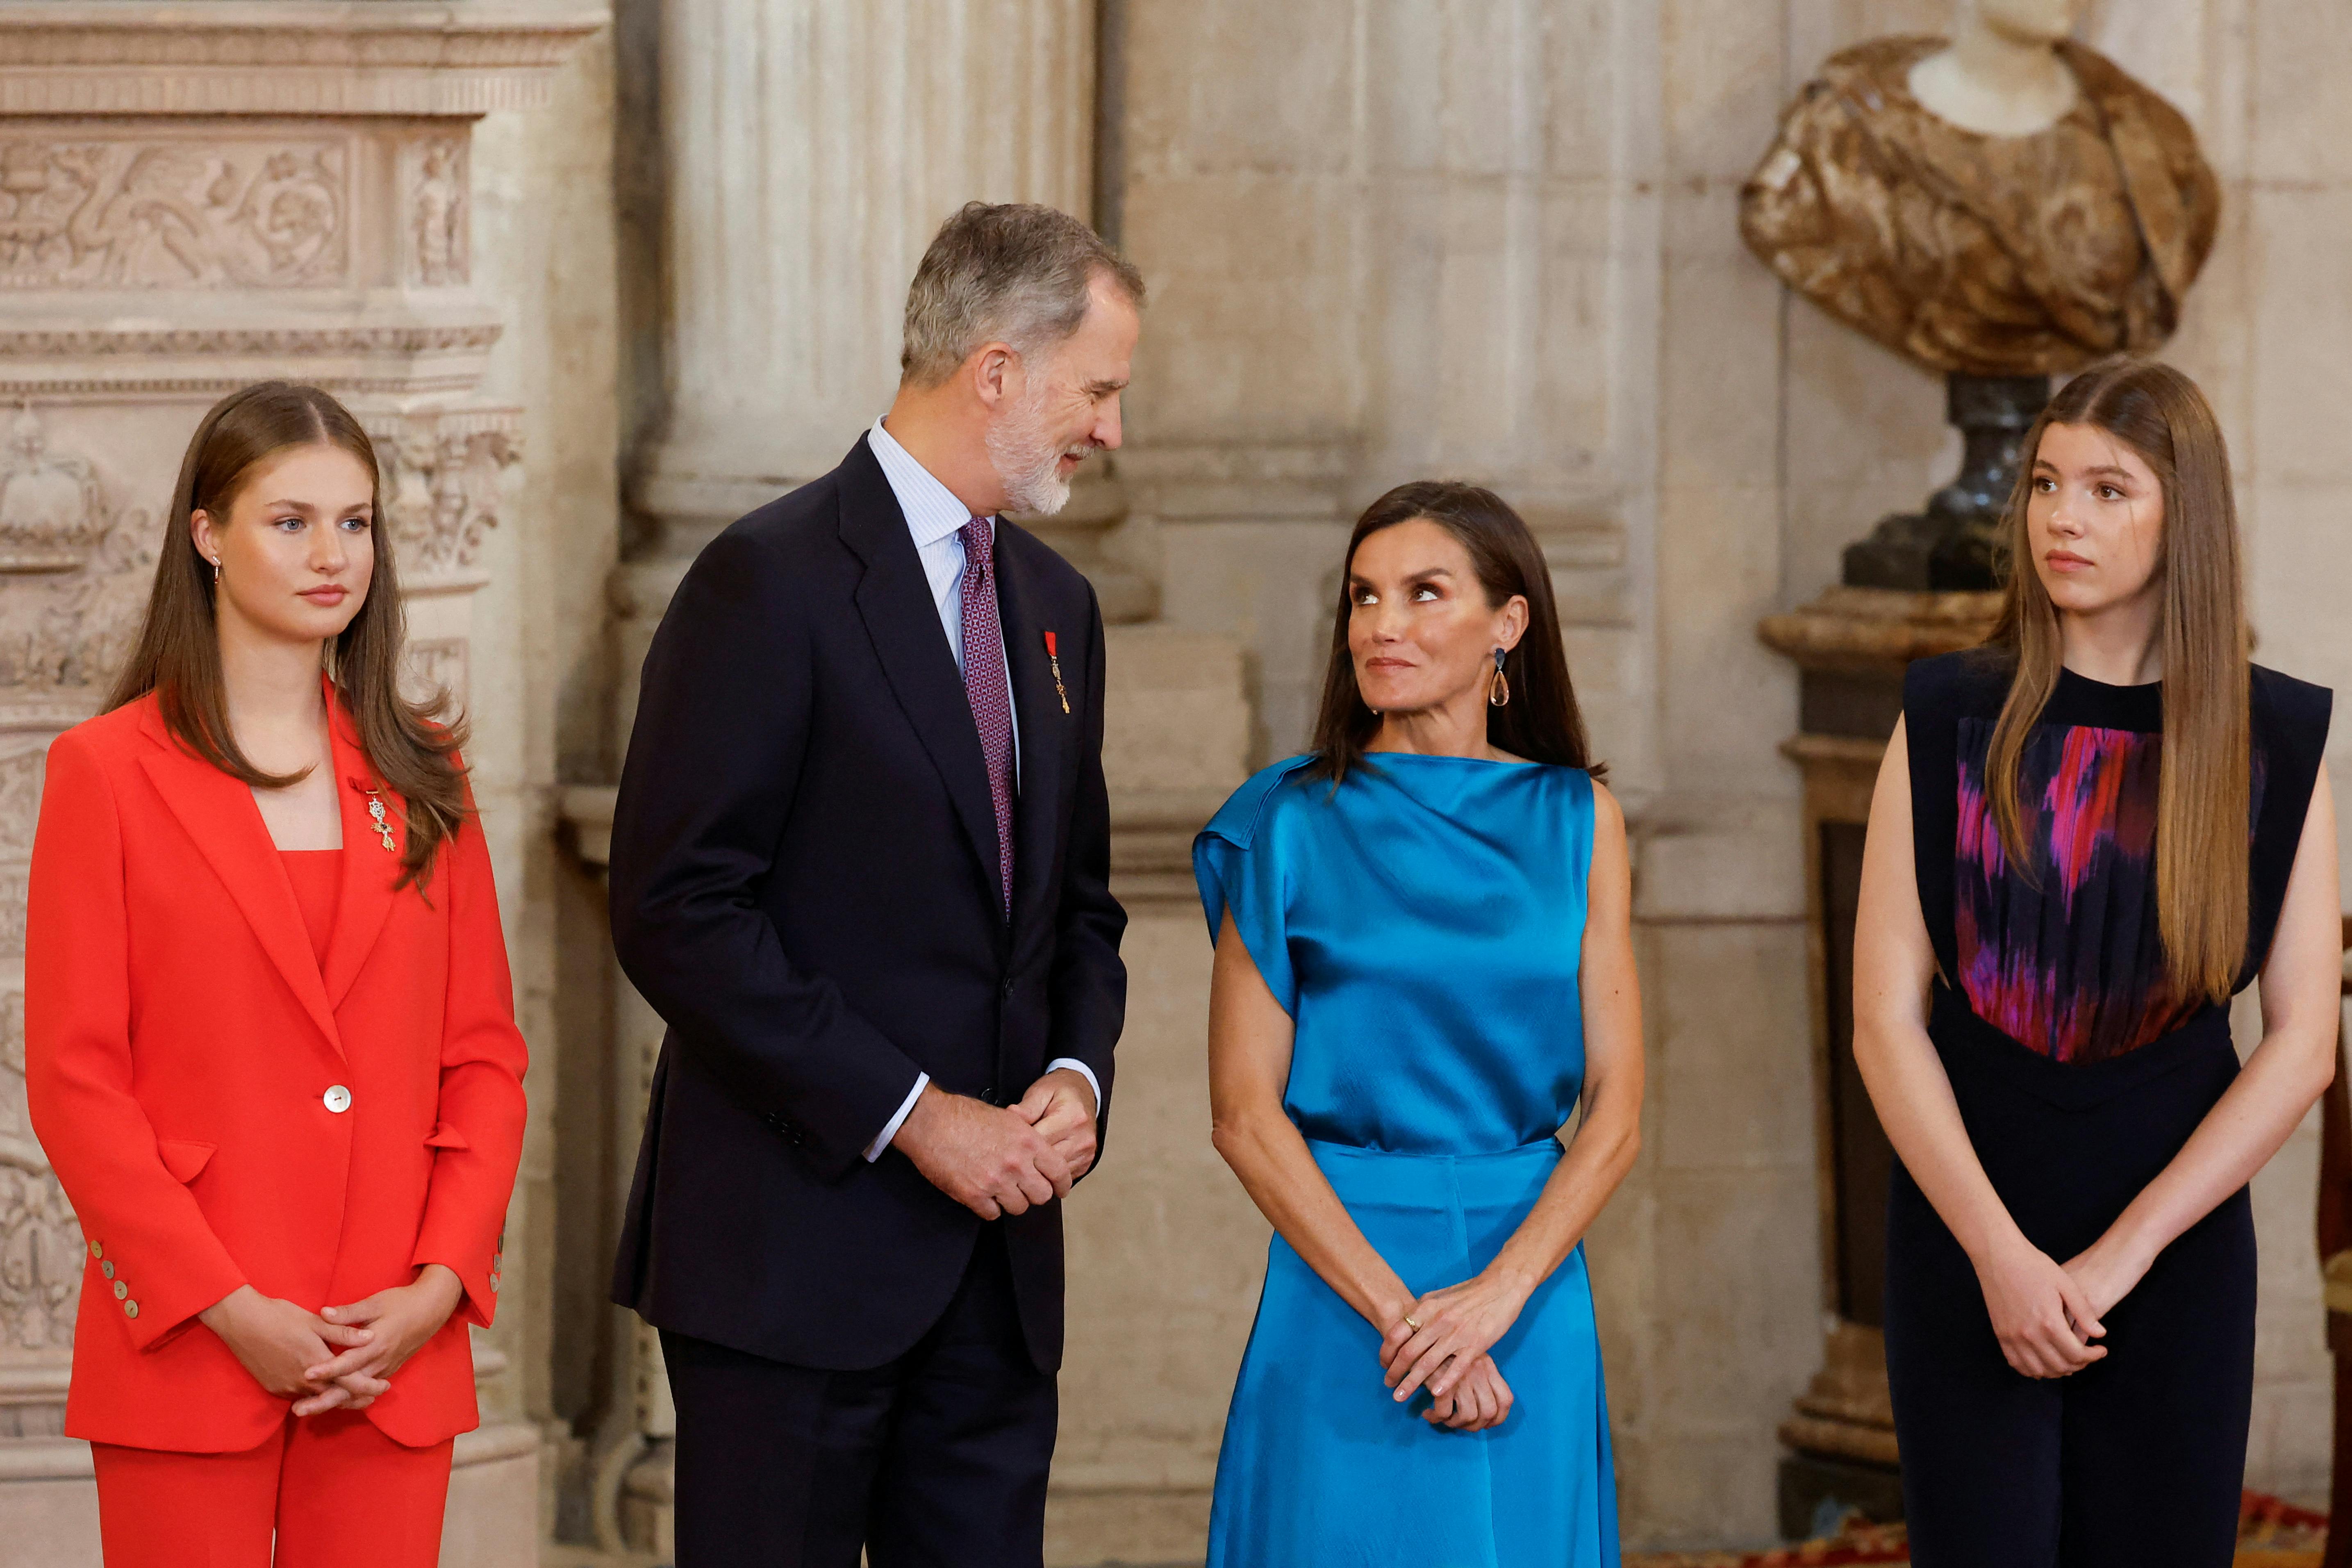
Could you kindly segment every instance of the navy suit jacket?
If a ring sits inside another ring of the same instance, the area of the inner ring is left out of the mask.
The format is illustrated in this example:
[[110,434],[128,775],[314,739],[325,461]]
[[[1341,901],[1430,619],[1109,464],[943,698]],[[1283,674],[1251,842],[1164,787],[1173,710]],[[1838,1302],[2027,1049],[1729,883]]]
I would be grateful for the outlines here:
[[[894,1148],[870,1164],[862,1157],[923,1070],[943,1089],[1011,1104],[1059,1057],[1084,1060],[1100,1083],[1106,1128],[1126,985],[1118,949],[1126,917],[1108,891],[1109,824],[1102,763],[1104,635],[1091,584],[1035,536],[1000,521],[993,558],[1020,739],[1013,911],[1003,914],[993,813],[978,732],[907,523],[863,437],[834,472],[741,518],[707,546],[685,577],[649,648],[614,825],[610,897],[614,939],[625,973],[667,1024],[620,1241],[612,1296],[658,1327],[774,1360],[830,1371],[871,1368],[905,1352],[940,1318],[959,1284],[983,1222],[932,1185]],[[1058,1367],[1063,1342],[1062,1227],[1059,1202],[1002,1220],[1029,1353],[1042,1371]],[[1047,654],[1055,636],[1062,691]]]

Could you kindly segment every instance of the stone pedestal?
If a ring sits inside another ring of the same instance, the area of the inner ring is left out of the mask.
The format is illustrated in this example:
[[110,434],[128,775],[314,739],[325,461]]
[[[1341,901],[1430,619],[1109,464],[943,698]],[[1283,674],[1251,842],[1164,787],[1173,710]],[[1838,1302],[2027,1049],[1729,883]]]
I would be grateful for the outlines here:
[[1888,736],[1900,714],[1903,674],[1910,660],[1976,645],[1990,633],[2000,599],[1994,593],[1928,594],[1839,585],[1798,612],[1767,618],[1759,628],[1762,640],[1801,667],[1800,730],[1782,748],[1803,771],[1802,826],[1815,1068],[1824,1300],[1831,1322],[1822,1367],[1780,1430],[1789,1449],[1780,1484],[1780,1529],[1792,1538],[1811,1532],[1824,1503],[1858,1509],[1875,1521],[1900,1517],[1901,1500],[1883,1342],[1884,1210],[1893,1155],[1854,1065],[1852,1046],[1852,954],[1862,855],[1871,797]]
[[[0,1077],[0,1163],[10,1197],[0,1237],[0,1566],[98,1562],[87,1447],[59,1436],[78,1285],[79,1229],[25,1119],[21,994],[24,883],[47,741],[95,710],[126,649],[173,521],[163,515],[185,440],[202,411],[223,393],[264,376],[313,381],[339,395],[371,430],[383,460],[384,509],[408,595],[413,685],[466,698],[478,553],[518,454],[515,411],[475,397],[500,316],[470,285],[468,156],[474,121],[486,111],[532,104],[551,68],[602,18],[597,10],[476,0],[446,5],[223,1],[198,8],[123,0],[104,6],[26,2],[0,7],[0,400],[15,408],[0,465],[0,1009],[7,1071]],[[459,1442],[446,1563],[518,1568],[533,1561],[538,1435],[527,1426],[495,1423]],[[485,1353],[480,1374],[495,1382],[504,1359]]]

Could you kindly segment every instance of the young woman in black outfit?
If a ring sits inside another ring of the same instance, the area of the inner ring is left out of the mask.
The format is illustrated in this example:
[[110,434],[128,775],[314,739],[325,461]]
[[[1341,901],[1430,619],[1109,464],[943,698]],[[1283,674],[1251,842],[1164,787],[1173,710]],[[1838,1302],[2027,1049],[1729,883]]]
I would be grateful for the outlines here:
[[[2013,566],[2000,628],[1986,649],[1916,662],[1874,800],[1857,923],[1854,1046],[1859,1066],[1899,1159],[1890,1194],[1885,1337],[1914,1561],[1921,1568],[2221,1568],[2231,1561],[2250,1415],[2254,1349],[2255,1243],[2246,1187],[2326,1087],[2335,1067],[2339,952],[2335,819],[2322,759],[2331,694],[2250,663],[2227,453],[2211,412],[2191,381],[2164,364],[2115,360],[2062,388],[2024,444],[2028,462],[2005,522]],[[2228,1030],[2228,998],[2260,975],[2263,1037],[2242,1069]]]

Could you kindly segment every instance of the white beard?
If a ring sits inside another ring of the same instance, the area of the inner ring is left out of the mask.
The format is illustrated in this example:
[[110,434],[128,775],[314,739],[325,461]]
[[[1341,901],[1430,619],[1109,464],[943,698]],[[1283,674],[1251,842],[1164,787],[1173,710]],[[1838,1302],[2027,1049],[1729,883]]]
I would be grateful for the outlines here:
[[1090,442],[1069,447],[1053,443],[1045,405],[1048,389],[1043,384],[989,427],[984,439],[992,469],[1007,492],[1007,512],[1045,516],[1058,512],[1069,500],[1073,481],[1060,473],[1060,463],[1065,455],[1083,457],[1092,449]]

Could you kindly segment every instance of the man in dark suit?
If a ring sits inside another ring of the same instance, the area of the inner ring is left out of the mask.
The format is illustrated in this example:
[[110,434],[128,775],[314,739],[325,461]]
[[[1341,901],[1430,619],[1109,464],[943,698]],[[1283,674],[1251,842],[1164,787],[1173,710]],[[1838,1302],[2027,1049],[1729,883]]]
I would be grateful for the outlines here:
[[1037,1568],[1063,1340],[1062,1199],[1096,1157],[1124,1009],[1123,913],[1108,890],[1109,821],[1101,759],[1105,634],[1090,584],[1050,549],[996,513],[1055,510],[1087,453],[1115,447],[1143,291],[1139,275],[1082,225],[1051,208],[971,204],[940,230],[909,290],[899,393],[835,471],[737,521],[700,553],[649,649],[614,828],[611,887],[614,939],[627,975],[667,1023],[620,1246],[613,1296],[659,1328],[678,1418],[676,1506],[679,1568],[856,1568],[862,1548],[873,1567]]

